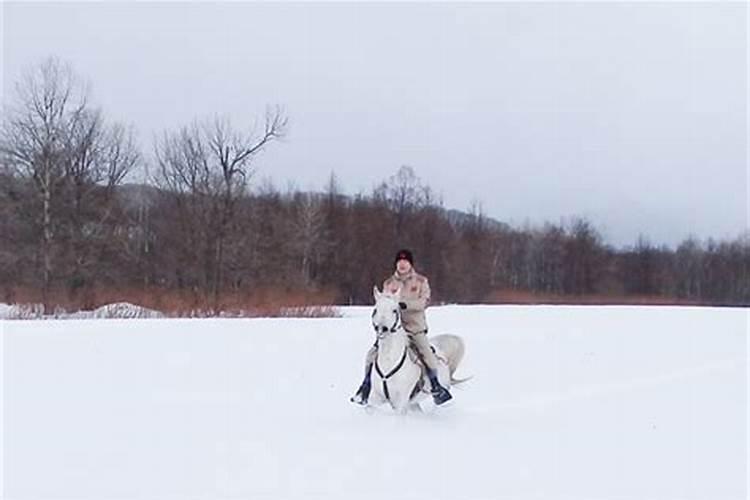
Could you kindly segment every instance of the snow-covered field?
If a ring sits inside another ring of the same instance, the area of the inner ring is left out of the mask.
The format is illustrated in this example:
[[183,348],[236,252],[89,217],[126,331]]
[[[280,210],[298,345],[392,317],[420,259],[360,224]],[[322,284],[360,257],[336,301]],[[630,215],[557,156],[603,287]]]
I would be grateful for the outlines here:
[[745,499],[747,495],[747,360],[748,310],[695,308],[448,306],[428,310],[432,333],[457,332],[466,339],[467,355],[457,376],[475,375],[473,380],[454,390],[455,404],[424,414],[394,415],[386,411],[365,412],[347,401],[360,380],[363,354],[372,340],[368,308],[347,308],[342,319],[117,320],[11,321],[1,322],[3,394],[2,491],[4,499],[296,499],[345,500],[456,499],[617,499]]

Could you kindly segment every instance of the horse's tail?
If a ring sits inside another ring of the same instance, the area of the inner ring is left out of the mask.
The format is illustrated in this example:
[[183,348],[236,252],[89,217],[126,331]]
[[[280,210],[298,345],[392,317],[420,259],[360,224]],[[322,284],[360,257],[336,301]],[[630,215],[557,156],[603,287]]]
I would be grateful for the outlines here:
[[474,375],[460,379],[457,379],[452,376],[451,377],[451,385],[454,386],[464,383],[472,379]]
[[[465,353],[465,346],[462,338],[456,335],[448,334],[444,334],[433,337],[431,340],[446,357],[450,375],[452,380],[455,372]],[[469,379],[465,379],[463,380],[458,380],[458,383],[464,382]]]

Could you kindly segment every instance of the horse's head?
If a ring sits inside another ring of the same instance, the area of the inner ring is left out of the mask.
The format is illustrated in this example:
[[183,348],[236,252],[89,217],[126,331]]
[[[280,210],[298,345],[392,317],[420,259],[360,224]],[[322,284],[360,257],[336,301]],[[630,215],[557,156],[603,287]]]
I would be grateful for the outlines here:
[[372,318],[373,326],[378,337],[384,337],[390,333],[394,333],[401,328],[401,314],[399,304],[399,296],[398,292],[394,294],[379,291],[377,287],[373,287],[373,291],[375,302]]

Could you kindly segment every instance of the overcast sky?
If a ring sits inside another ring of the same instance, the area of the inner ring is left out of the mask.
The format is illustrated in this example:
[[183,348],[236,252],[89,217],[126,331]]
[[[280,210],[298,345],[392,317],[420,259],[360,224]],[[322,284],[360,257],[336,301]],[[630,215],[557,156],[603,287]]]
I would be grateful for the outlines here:
[[686,236],[734,238],[748,226],[747,55],[748,15],[745,3],[574,3],[425,4],[111,3],[25,3],[1,2],[3,94],[7,98],[23,69],[50,55],[60,56],[91,82],[94,98],[110,117],[135,125],[144,151],[152,150],[152,134],[216,113],[230,115],[237,126],[251,123],[268,104],[282,104],[291,119],[290,137],[260,158],[258,178],[269,175],[282,189],[291,180],[301,189],[322,189],[331,171],[335,171],[346,193],[365,192],[406,164],[443,197],[447,208],[467,209],[477,199],[488,215],[515,225],[536,224],[573,216],[589,216],[612,245],[631,245],[641,233],[655,243],[675,244]]

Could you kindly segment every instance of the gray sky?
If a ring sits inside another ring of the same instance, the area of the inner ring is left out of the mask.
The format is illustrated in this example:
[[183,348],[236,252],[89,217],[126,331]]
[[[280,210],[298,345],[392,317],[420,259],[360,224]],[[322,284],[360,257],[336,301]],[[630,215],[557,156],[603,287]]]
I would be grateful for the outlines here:
[[230,115],[237,126],[249,123],[269,104],[281,104],[292,119],[288,141],[271,149],[259,162],[259,177],[269,176],[282,188],[292,179],[300,189],[321,189],[331,171],[336,172],[346,193],[365,192],[406,164],[443,197],[448,208],[468,209],[473,200],[480,201],[488,215],[515,225],[537,224],[577,215],[590,217],[611,244],[629,245],[642,233],[656,243],[675,244],[691,233],[699,237],[734,238],[748,226],[747,118],[748,82],[747,60],[748,12],[745,3],[576,3],[423,4],[113,3],[7,3],[1,4],[3,87],[7,96],[24,67],[56,54],[91,81],[94,99],[113,118],[134,124],[145,152],[151,151],[153,133],[217,113]]

